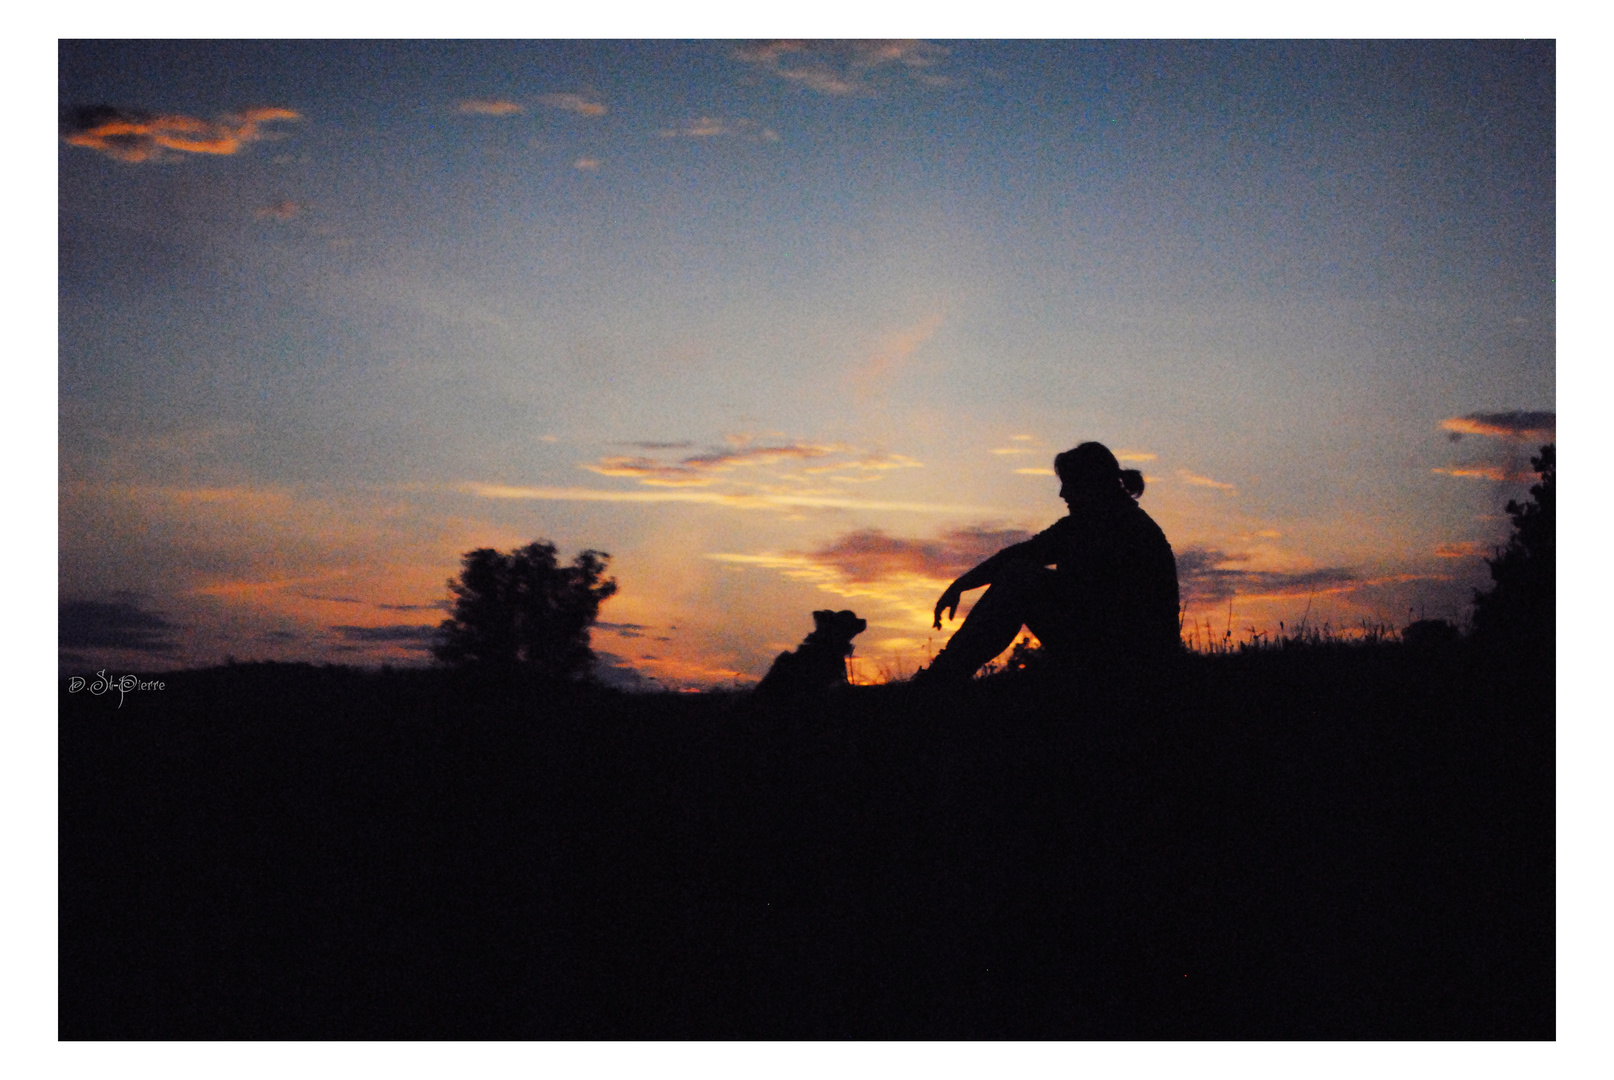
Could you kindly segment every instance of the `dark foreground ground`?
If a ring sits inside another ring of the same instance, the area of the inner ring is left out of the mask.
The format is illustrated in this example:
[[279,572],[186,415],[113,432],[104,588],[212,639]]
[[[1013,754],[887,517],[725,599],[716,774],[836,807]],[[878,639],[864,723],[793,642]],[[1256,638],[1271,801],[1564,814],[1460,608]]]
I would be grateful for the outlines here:
[[981,684],[965,702],[921,702],[905,687],[858,689],[832,701],[780,709],[741,695],[559,697],[436,674],[246,665],[167,677],[164,691],[60,696],[60,1034],[61,1038],[1554,1038],[1554,717],[1550,686],[1460,651],[1431,656],[1389,646],[1199,658],[1104,701],[1024,679]]

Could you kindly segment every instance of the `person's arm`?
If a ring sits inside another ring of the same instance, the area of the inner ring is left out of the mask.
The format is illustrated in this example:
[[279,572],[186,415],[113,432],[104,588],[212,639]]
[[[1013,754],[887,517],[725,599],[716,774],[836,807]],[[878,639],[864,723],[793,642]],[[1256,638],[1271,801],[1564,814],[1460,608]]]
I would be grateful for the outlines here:
[[993,583],[998,573],[1006,565],[1013,562],[1032,562],[1037,558],[1039,536],[1023,542],[1004,548],[955,580],[944,592],[936,604],[933,627],[940,630],[942,614],[946,609],[949,621],[956,617],[956,610],[964,593]]

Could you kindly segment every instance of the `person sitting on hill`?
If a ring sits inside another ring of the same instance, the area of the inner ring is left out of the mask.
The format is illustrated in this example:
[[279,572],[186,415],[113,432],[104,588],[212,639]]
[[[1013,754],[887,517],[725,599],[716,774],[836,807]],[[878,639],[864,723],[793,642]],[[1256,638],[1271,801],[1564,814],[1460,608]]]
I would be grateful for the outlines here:
[[1141,472],[1121,469],[1113,453],[1100,443],[1089,441],[1056,456],[1054,464],[1070,514],[1027,541],[1006,547],[954,581],[936,603],[934,627],[940,630],[944,610],[951,621],[965,592],[990,585],[941,653],[914,678],[918,684],[964,683],[982,666],[1010,646],[1024,625],[1053,657],[1090,674],[1162,660],[1180,649],[1179,596],[1174,554],[1162,530],[1136,503],[1145,488]]

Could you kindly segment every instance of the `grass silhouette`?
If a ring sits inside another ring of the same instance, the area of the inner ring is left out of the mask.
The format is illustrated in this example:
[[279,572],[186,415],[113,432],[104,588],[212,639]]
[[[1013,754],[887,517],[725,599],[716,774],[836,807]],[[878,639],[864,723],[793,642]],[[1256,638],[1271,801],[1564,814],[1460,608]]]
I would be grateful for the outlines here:
[[70,1038],[1554,1038],[1554,705],[1550,670],[1497,664],[1467,640],[1421,649],[1389,638],[1351,642],[1308,630],[1097,685],[1074,683],[1033,658],[944,698],[896,683],[773,705],[744,692],[638,695],[455,673],[252,664],[165,675],[163,692],[130,695],[124,705],[63,691],[60,706],[60,1037]]

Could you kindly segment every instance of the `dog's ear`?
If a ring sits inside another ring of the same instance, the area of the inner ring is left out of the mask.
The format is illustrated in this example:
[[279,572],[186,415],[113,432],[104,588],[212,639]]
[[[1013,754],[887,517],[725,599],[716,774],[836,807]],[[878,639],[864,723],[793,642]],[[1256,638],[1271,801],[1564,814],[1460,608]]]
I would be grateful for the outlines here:
[[828,624],[833,624],[836,613],[830,610],[826,609],[812,612],[816,629],[822,629]]

